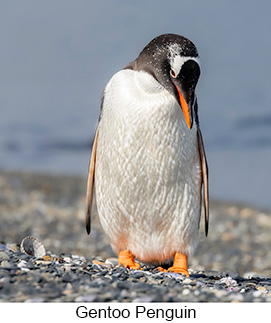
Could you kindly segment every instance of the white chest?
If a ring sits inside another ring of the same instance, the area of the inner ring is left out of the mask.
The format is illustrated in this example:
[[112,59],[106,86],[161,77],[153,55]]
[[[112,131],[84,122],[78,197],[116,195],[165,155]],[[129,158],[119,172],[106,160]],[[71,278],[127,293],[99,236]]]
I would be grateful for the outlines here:
[[99,142],[98,155],[104,144],[104,149],[103,154],[111,154],[115,156],[113,160],[118,164],[123,164],[122,158],[130,160],[129,167],[135,166],[137,171],[140,164],[147,168],[149,163],[155,163],[163,172],[166,166],[176,167],[175,171],[180,169],[189,171],[191,164],[196,161],[198,156],[197,149],[197,140],[196,127],[188,129],[180,106],[173,96],[167,91],[147,73],[124,70],[115,75],[107,85],[105,93],[102,116],[99,128]]

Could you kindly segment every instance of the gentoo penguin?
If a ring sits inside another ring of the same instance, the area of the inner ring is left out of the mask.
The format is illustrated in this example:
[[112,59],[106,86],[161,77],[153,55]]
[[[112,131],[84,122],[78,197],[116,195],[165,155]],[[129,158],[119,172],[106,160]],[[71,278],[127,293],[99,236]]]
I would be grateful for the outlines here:
[[197,247],[203,185],[205,217],[205,232],[207,237],[208,229],[208,168],[199,124],[197,99],[195,89],[200,75],[199,56],[195,45],[187,38],[174,34],[164,34],[155,38],[144,48],[136,59],[112,77],[103,90],[101,109],[91,155],[87,188],[86,229],[90,234],[90,217],[94,188],[100,222],[110,241],[113,250],[118,254],[119,264],[131,269],[140,269],[140,264],[135,262],[135,258],[145,263],[161,264],[169,262],[174,258],[173,265],[167,270],[188,275],[187,258]]

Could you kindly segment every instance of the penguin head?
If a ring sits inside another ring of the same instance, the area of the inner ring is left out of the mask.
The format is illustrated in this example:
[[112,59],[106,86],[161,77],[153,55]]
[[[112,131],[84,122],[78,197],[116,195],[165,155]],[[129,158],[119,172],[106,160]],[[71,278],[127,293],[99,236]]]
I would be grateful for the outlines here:
[[195,90],[200,74],[199,57],[198,52],[194,44],[188,39],[182,36],[171,34],[164,34],[153,39],[142,51],[136,60],[137,70],[142,70],[150,74],[167,90],[174,96],[182,108],[188,128],[191,129],[193,125],[193,109],[195,101]]

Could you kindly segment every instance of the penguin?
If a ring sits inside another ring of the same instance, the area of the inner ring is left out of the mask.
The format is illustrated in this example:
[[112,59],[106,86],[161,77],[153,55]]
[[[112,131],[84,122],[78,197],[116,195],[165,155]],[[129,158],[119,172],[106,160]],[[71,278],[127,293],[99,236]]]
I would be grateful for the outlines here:
[[[159,265],[158,270],[179,273],[188,276],[188,258],[197,248],[202,199],[204,203],[205,223],[205,234],[208,235],[209,217],[208,170],[203,140],[199,124],[197,99],[195,90],[200,74],[200,63],[197,48],[188,38],[175,34],[164,34],[155,38],[142,50],[137,58],[113,76],[105,86],[102,96],[100,114],[93,143],[88,175],[86,201],[86,230],[89,235],[91,224],[91,207],[95,195],[100,222],[111,244],[113,250],[118,256],[118,265],[134,270],[143,269],[138,261],[149,264]],[[160,266],[173,261],[173,265],[167,269]]]

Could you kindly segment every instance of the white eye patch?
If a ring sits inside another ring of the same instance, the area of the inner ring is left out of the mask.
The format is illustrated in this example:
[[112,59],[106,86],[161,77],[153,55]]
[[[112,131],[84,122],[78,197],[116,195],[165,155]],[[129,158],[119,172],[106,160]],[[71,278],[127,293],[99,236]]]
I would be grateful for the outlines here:
[[189,60],[194,60],[199,66],[200,64],[199,59],[198,57],[182,56],[180,54],[180,48],[178,44],[173,44],[168,46],[168,57],[170,64],[171,68],[174,72],[176,76],[178,75],[184,63]]

